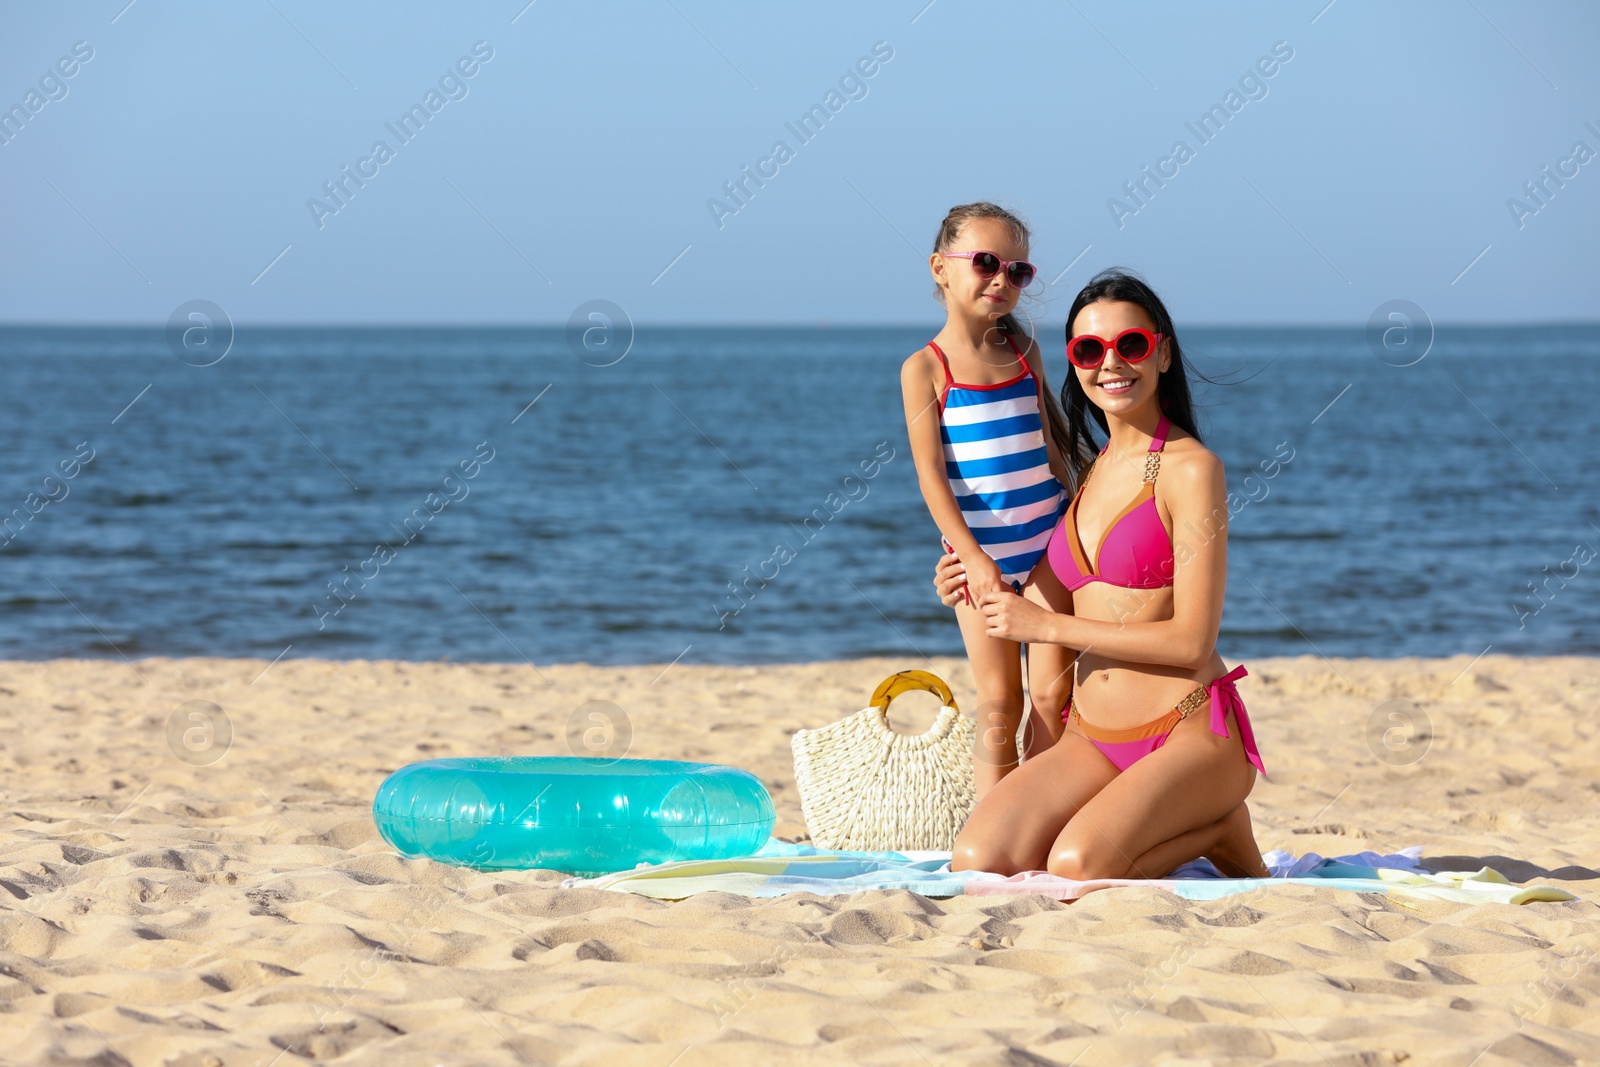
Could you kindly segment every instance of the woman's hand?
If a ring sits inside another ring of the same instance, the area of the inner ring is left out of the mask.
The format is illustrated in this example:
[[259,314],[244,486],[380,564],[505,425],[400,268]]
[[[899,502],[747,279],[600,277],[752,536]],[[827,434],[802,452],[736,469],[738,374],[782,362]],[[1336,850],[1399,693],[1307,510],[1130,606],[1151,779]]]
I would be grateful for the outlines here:
[[940,557],[933,582],[942,604],[953,607],[964,600],[963,587],[966,581],[965,569],[958,557],[953,553],[948,553]]
[[967,569],[967,584],[972,603],[976,606],[982,596],[1001,592],[1012,593],[1012,589],[1004,580],[1000,566],[986,553],[980,553],[979,557]]
[[978,599],[977,606],[985,617],[986,635],[1026,644],[1048,642],[1050,621],[1054,614],[1046,608],[1006,588],[1002,591],[986,593]]

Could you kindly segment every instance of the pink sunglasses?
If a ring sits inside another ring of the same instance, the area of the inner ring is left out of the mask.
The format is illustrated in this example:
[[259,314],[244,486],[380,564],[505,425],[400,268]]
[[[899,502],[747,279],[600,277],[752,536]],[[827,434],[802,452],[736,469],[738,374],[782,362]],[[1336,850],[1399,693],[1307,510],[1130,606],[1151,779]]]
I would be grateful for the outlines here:
[[971,251],[973,252],[939,253],[950,258],[966,258],[970,260],[975,271],[981,279],[988,280],[1004,269],[1008,282],[1019,290],[1027,287],[1035,277],[1036,269],[1032,264],[1022,260],[1008,260],[1002,259],[990,251]]

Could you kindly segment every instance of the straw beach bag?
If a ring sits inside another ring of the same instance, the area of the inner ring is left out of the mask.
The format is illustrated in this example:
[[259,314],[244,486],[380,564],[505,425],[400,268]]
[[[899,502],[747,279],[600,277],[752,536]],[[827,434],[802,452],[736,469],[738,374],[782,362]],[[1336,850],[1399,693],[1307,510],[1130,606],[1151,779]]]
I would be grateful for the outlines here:
[[[819,848],[853,850],[949,850],[975,801],[972,766],[976,732],[972,721],[960,714],[947,683],[929,672],[909,669],[888,677],[876,688],[869,707],[845,719],[815,730],[798,730],[792,739],[795,773],[804,819],[814,844]],[[886,711],[893,698],[909,690],[935,693],[944,703],[932,727],[922,735],[898,734],[890,728]]]

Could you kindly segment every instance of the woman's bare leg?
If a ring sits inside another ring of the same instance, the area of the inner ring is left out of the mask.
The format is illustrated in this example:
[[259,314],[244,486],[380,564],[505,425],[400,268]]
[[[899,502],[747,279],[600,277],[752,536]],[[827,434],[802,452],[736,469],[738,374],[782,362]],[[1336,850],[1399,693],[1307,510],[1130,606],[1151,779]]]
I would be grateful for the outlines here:
[[985,618],[981,611],[962,600],[954,607],[977,690],[977,741],[974,756],[974,783],[977,800],[981,801],[1000,780],[1017,766],[1016,736],[1023,710],[1020,647],[1017,642],[987,636]]
[[1269,877],[1271,873],[1265,863],[1254,836],[1252,822],[1246,804],[1242,803],[1223,820],[1222,832],[1216,844],[1201,853],[1227,877]]
[[1069,728],[1054,746],[1029,759],[996,784],[975,808],[953,845],[952,870],[987,870],[1007,875],[1044,868],[1051,848],[1063,826],[1108,783],[1117,776],[1117,769],[1083,735]]
[[1263,868],[1252,838],[1246,843],[1240,832],[1248,833],[1247,813],[1243,825],[1236,813],[1253,786],[1256,772],[1246,760],[1236,726],[1226,739],[1210,732],[1209,715],[1202,711],[1180,722],[1164,745],[1112,779],[1075,813],[1052,845],[1047,870],[1071,879],[1161,877],[1183,862],[1220,850],[1229,866],[1259,873]]
[[1136,877],[1162,878],[1181,865],[1203,856],[1211,861],[1223,875],[1232,878],[1264,878],[1270,875],[1254,839],[1247,807],[1243,802],[1221,820],[1189,831],[1158,845],[1136,858],[1133,865]]
[[[1063,734],[1062,712],[1072,692],[1077,651],[1063,646],[1046,644],[1030,644],[1027,648],[1027,666],[1029,699],[1028,716],[1024,729],[1025,757],[1030,759],[1052,746]],[[1072,614],[1072,595],[1053,573],[1045,557],[1041,557],[1023,588],[1022,596],[1060,614]]]

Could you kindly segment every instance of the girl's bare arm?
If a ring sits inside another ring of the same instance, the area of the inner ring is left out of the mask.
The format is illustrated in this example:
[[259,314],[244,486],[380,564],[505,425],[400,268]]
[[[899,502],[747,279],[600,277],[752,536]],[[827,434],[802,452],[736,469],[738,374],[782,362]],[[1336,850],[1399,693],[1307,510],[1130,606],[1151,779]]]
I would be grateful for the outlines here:
[[946,474],[943,443],[940,432],[938,396],[933,386],[932,356],[925,348],[907,359],[902,366],[901,381],[908,435],[922,495],[934,521],[961,559],[971,561],[988,558],[966,524]]

